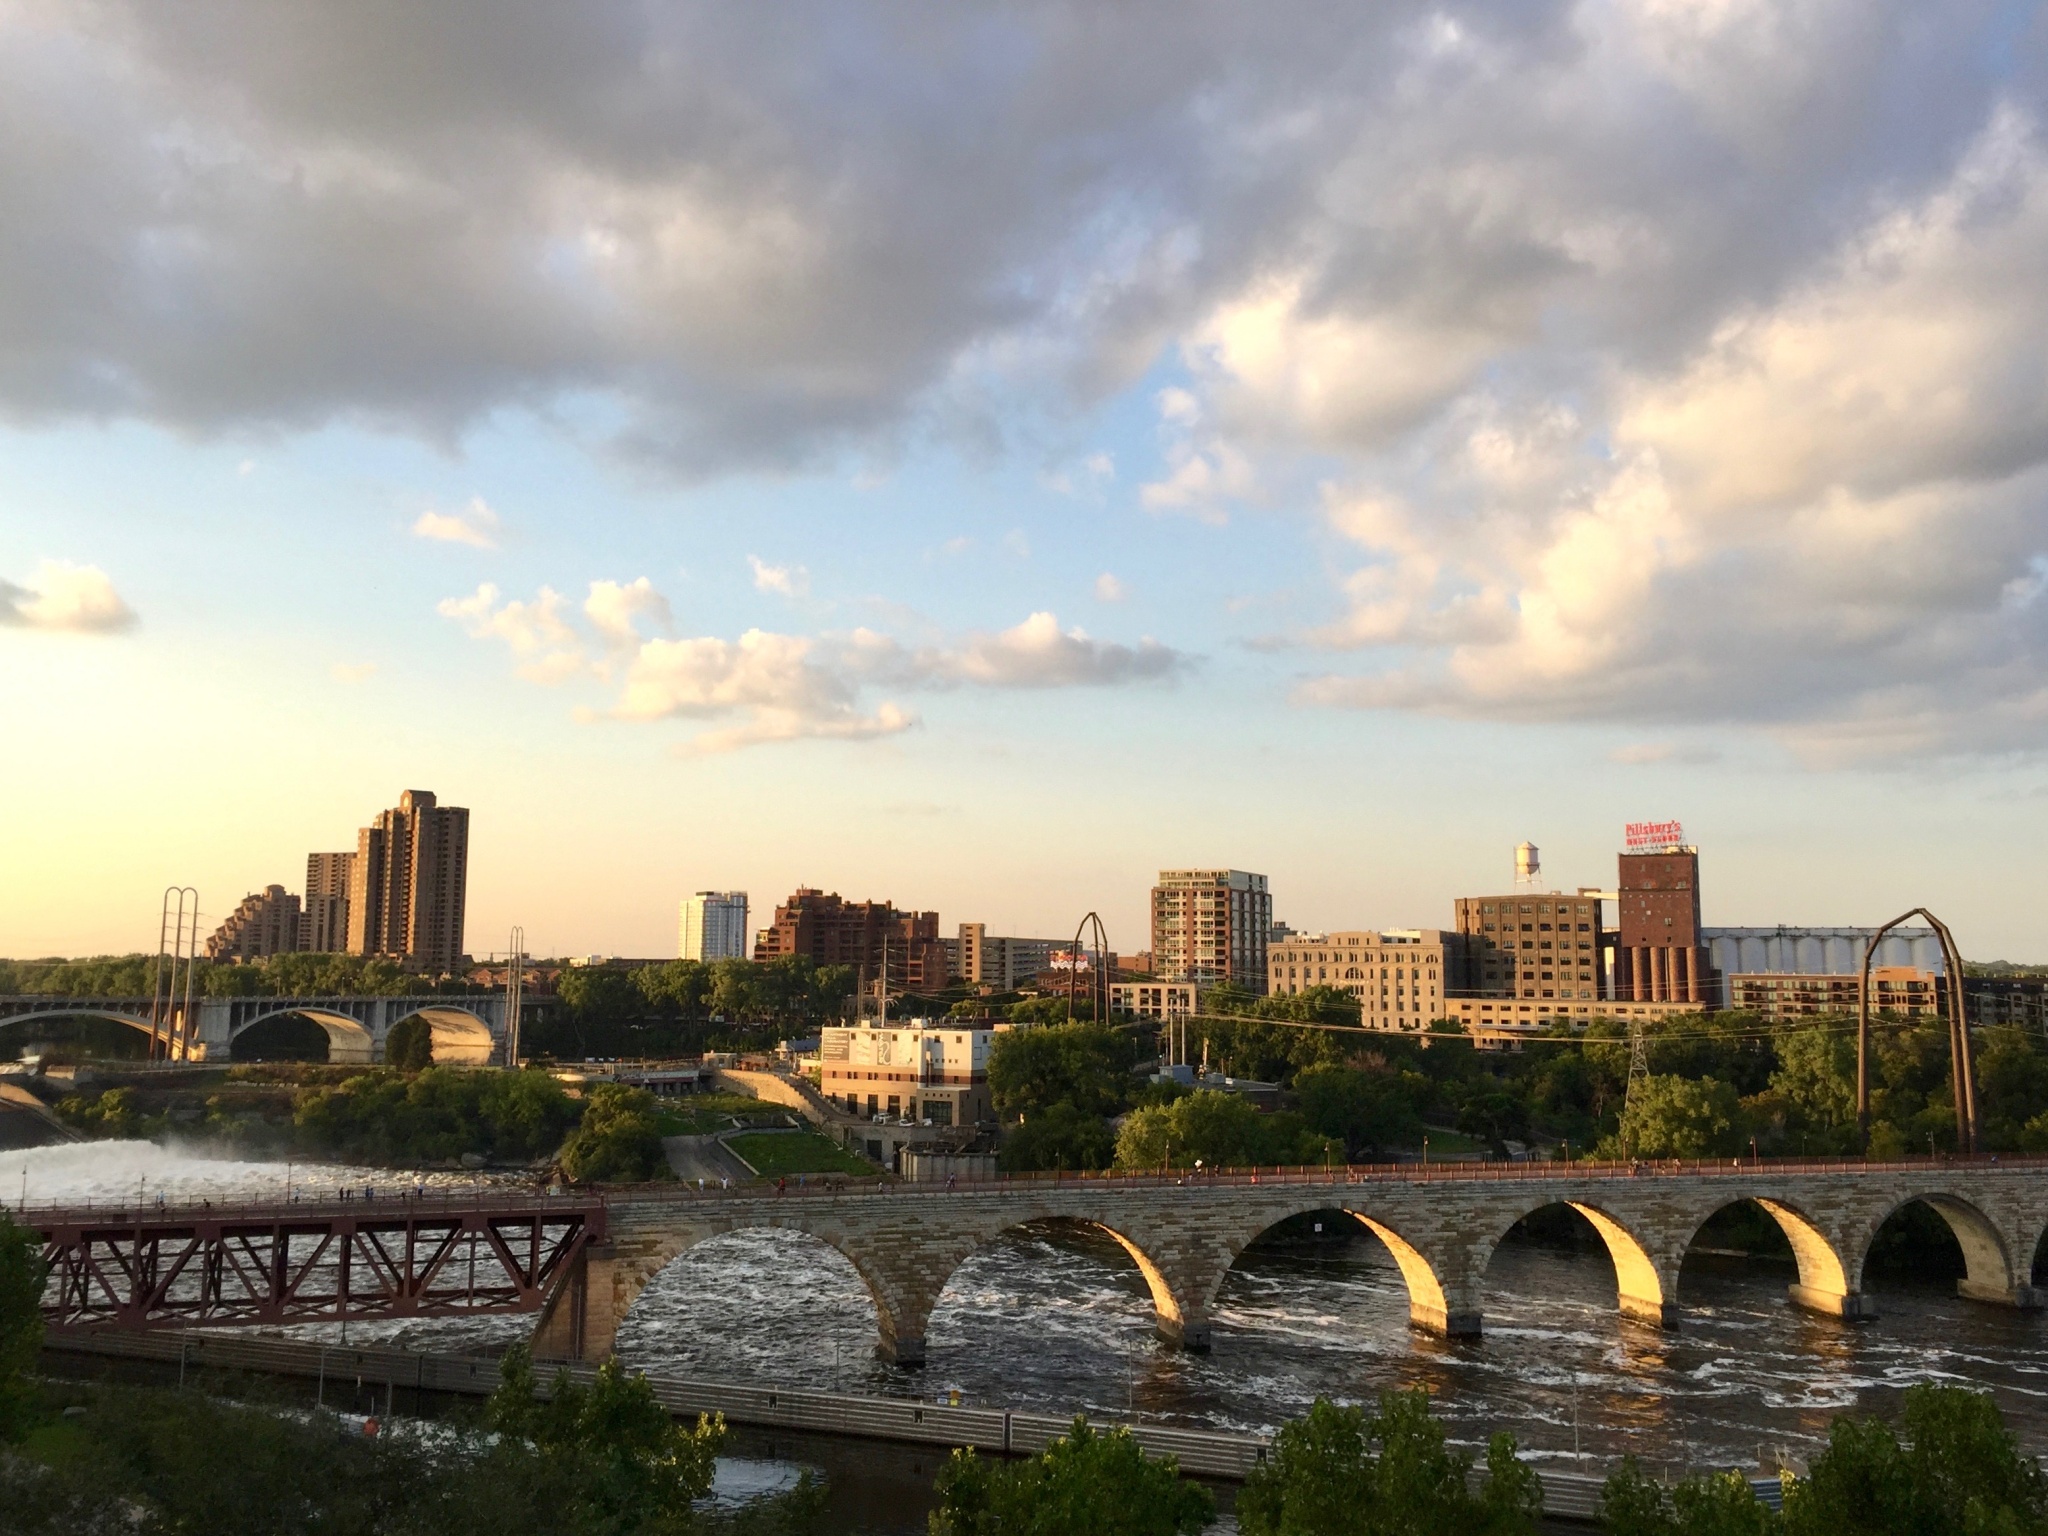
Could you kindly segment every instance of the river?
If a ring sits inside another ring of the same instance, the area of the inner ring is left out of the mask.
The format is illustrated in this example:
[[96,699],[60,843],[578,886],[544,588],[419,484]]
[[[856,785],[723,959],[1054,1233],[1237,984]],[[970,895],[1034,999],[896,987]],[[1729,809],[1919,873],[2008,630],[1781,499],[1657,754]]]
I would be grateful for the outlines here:
[[[1893,1413],[1906,1386],[1931,1380],[1991,1389],[2024,1445],[2048,1453],[2048,1319],[1960,1301],[1949,1283],[1874,1280],[1878,1321],[1852,1327],[1794,1310],[1783,1296],[1790,1269],[1747,1261],[1689,1261],[1681,1282],[1684,1327],[1664,1334],[1619,1319],[1612,1269],[1603,1252],[1505,1244],[1489,1270],[1483,1341],[1445,1344],[1409,1330],[1403,1282],[1377,1238],[1332,1220],[1323,1239],[1254,1244],[1226,1280],[1215,1315],[1212,1352],[1185,1355],[1153,1339],[1149,1294],[1127,1255],[1106,1235],[1026,1229],[1009,1234],[956,1271],[929,1323],[927,1368],[909,1373],[875,1361],[873,1306],[849,1264],[822,1242],[783,1231],[736,1232],[700,1246],[655,1277],[623,1323],[618,1348],[628,1363],[650,1369],[877,1393],[924,1395],[958,1387],[969,1402],[1043,1411],[1127,1415],[1221,1428],[1271,1429],[1322,1397],[1367,1401],[1385,1388],[1426,1387],[1456,1440],[1475,1445],[1504,1428],[1544,1464],[1597,1472],[1626,1452],[1663,1467],[1755,1466],[1763,1447],[1807,1458],[1823,1442],[1829,1418],[1847,1410]],[[139,1143],[99,1143],[0,1154],[0,1198],[34,1203],[147,1196],[245,1198],[344,1184],[412,1182],[387,1170],[225,1161]],[[526,1331],[528,1318],[351,1326],[351,1339],[493,1349]],[[435,1186],[481,1181],[482,1175],[425,1175]]]

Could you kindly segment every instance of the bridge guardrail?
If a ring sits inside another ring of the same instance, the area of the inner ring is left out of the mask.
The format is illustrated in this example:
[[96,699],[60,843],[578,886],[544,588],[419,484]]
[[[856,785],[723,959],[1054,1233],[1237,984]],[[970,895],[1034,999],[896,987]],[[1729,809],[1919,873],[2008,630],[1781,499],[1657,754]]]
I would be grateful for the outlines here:
[[1072,1188],[1161,1189],[1246,1188],[1264,1186],[1554,1182],[1717,1177],[1736,1179],[1764,1174],[1877,1176],[1954,1169],[2024,1173],[2048,1170],[2048,1156],[1981,1154],[1891,1160],[1786,1158],[1677,1160],[1408,1163],[1253,1168],[1170,1172],[1114,1170],[1006,1175],[948,1183],[830,1176],[781,1188],[759,1184],[698,1188],[686,1182],[537,1189],[430,1190],[417,1195],[398,1184],[373,1200],[327,1198],[237,1202],[187,1201],[14,1207],[14,1219],[29,1226],[155,1224],[176,1220],[243,1221],[300,1217],[316,1220],[400,1207],[424,1213],[489,1213],[540,1207],[569,1212],[601,1206],[788,1199],[805,1201],[939,1199],[965,1194],[1031,1193]]

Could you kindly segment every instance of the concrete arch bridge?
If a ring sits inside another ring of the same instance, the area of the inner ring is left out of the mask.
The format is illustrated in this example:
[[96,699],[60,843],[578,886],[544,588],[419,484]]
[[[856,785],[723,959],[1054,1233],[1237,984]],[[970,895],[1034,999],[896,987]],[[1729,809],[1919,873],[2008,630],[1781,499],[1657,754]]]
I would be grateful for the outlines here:
[[1975,1160],[1934,1163],[1743,1163],[1630,1168],[1610,1165],[1460,1165],[1426,1172],[1410,1167],[1223,1176],[1184,1183],[1156,1176],[1002,1180],[950,1189],[918,1186],[796,1193],[615,1192],[609,1200],[609,1238],[588,1251],[539,1325],[536,1352],[564,1359],[608,1354],[622,1319],[653,1275],[700,1242],[746,1228],[777,1228],[806,1233],[836,1248],[860,1275],[875,1302],[881,1355],[907,1365],[923,1361],[928,1320],[950,1275],[971,1256],[1013,1228],[1046,1221],[1078,1222],[1103,1229],[1129,1254],[1149,1285],[1160,1336],[1189,1349],[1207,1349],[1215,1300],[1233,1262],[1258,1236],[1296,1215],[1342,1211],[1386,1244],[1406,1283],[1411,1323],[1436,1335],[1476,1337],[1483,1331],[1481,1288],[1492,1253],[1520,1219],[1551,1206],[1567,1205],[1592,1223],[1613,1261],[1622,1314],[1665,1329],[1680,1324],[1679,1272],[1687,1251],[1710,1218],[1732,1205],[1753,1201],[1785,1231],[1799,1269],[1789,1300],[1805,1309],[1852,1321],[1875,1316],[1862,1276],[1873,1241],[1890,1216],[1916,1201],[1935,1209],[1954,1233],[1968,1269],[1958,1295],[1977,1302],[2032,1309],[2048,1301],[2032,1284],[2033,1260],[2048,1225],[2048,1160]]
[[[502,1058],[506,1035],[506,998],[501,994],[388,997],[246,997],[197,999],[189,1060],[227,1059],[236,1040],[259,1025],[293,1014],[311,1020],[327,1034],[330,1062],[370,1064],[381,1061],[391,1028],[414,1015],[429,1022],[437,1062],[481,1065]],[[0,1029],[41,1020],[92,1018],[123,1024],[148,1035],[153,1032],[151,999],[25,997],[0,997]]]

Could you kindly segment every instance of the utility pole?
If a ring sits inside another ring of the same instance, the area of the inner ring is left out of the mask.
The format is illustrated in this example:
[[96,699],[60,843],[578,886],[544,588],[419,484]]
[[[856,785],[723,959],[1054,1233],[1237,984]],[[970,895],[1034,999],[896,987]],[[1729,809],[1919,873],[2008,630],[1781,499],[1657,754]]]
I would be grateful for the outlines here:
[[517,1070],[520,1063],[520,1031],[523,994],[523,926],[513,926],[509,937],[510,956],[506,992],[506,1064],[508,1069]]

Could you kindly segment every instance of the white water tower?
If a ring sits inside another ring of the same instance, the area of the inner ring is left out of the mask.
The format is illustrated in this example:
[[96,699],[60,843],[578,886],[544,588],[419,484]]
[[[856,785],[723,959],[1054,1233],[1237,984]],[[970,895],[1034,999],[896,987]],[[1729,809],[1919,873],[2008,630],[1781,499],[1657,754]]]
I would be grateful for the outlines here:
[[1531,842],[1525,841],[1515,848],[1515,882],[1517,889],[1533,889],[1539,884],[1541,871],[1539,848]]

